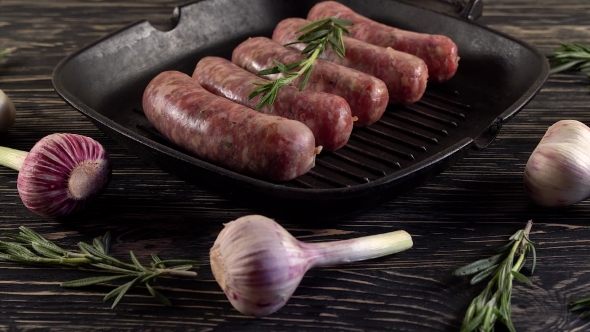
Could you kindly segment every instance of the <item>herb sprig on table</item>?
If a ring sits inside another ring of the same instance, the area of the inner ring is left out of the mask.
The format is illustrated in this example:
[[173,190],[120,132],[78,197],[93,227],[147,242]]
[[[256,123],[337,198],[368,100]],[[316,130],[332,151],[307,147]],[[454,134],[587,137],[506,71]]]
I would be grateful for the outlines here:
[[154,289],[151,284],[155,278],[160,276],[189,277],[194,277],[198,274],[193,271],[188,271],[201,262],[196,260],[161,260],[157,255],[151,254],[152,261],[149,267],[142,265],[132,251],[130,251],[131,263],[126,263],[110,255],[109,250],[111,239],[109,231],[102,239],[94,238],[92,245],[82,242],[78,244],[80,252],[70,251],[60,247],[28,228],[21,226],[19,234],[2,234],[15,242],[0,241],[0,261],[47,265],[65,265],[79,267],[95,268],[107,271],[113,275],[94,277],[60,283],[62,287],[80,287],[104,283],[120,279],[132,279],[132,280],[114,289],[104,297],[104,301],[113,300],[112,309],[116,306],[130,289],[138,285],[143,284],[151,295],[165,305],[171,305],[170,301],[163,295]]
[[289,85],[301,75],[305,75],[298,89],[302,91],[308,81],[313,68],[313,63],[329,45],[337,55],[343,58],[345,54],[345,48],[342,37],[351,33],[345,28],[354,24],[353,22],[346,20],[330,17],[313,22],[296,31],[296,33],[303,33],[296,42],[290,43],[284,46],[300,43],[306,43],[309,45],[300,52],[308,58],[301,61],[288,64],[284,64],[275,60],[275,67],[269,68],[258,72],[259,76],[283,73],[285,76],[273,81],[266,83],[253,83],[260,87],[248,95],[249,100],[260,94],[264,93],[256,109],[259,110],[265,105],[272,105],[276,98],[279,88]]
[[561,48],[555,50],[553,55],[547,56],[551,67],[550,74],[560,73],[566,71],[581,71],[590,77],[590,46],[586,46],[581,44],[575,43],[571,44],[565,43],[561,43]]
[[534,243],[529,240],[529,235],[533,222],[529,220],[525,228],[518,231],[511,236],[508,243],[497,250],[497,254],[486,259],[479,260],[453,271],[454,276],[463,276],[472,275],[471,284],[475,284],[491,276],[491,279],[481,294],[472,300],[462,323],[461,332],[468,332],[472,331],[489,332],[494,331],[494,326],[497,320],[504,324],[511,332],[516,332],[511,319],[511,305],[512,285],[513,278],[530,285],[530,280],[520,272],[525,263],[528,256],[532,255],[531,275],[533,273],[536,263],[536,255]]
[[1,61],[3,57],[15,51],[17,49],[14,47],[10,48],[8,48],[0,50],[0,59]]

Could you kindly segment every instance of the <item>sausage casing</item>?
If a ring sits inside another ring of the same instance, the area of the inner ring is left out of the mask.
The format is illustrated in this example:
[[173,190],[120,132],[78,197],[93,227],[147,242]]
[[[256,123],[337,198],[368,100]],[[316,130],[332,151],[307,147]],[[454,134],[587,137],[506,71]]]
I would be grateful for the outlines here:
[[[330,93],[343,97],[349,104],[353,116],[358,117],[353,126],[367,126],[379,120],[387,107],[389,97],[386,85],[383,81],[371,75],[324,60],[317,59],[314,63],[311,75],[305,89]],[[232,54],[232,62],[253,73],[257,73],[261,70],[274,67],[276,60],[286,64],[300,61],[306,58],[299,53],[265,37],[254,37],[246,40],[236,47]],[[291,84],[298,87],[304,77],[301,76]],[[266,76],[270,79],[277,79],[281,74]]]
[[[345,57],[341,58],[329,47],[324,50],[320,56],[321,58],[374,76],[382,80],[387,85],[390,103],[399,104],[410,104],[419,100],[425,92],[428,78],[428,68],[423,60],[411,54],[395,50],[390,47],[385,48],[345,36],[343,36],[343,42],[345,46]],[[299,37],[296,31],[313,22],[300,18],[287,18],[278,23],[272,35],[272,39],[284,45],[296,42]],[[287,46],[299,51],[303,50],[308,44],[297,43]]]
[[314,21],[329,17],[337,17],[354,22],[354,26],[348,27],[351,37],[376,45],[384,47],[390,47],[396,50],[412,54],[424,60],[429,69],[429,82],[441,83],[453,77],[457,71],[459,59],[457,46],[448,36],[421,33],[404,30],[379,23],[357,13],[344,5],[334,1],[325,1],[317,4],[308,12],[307,20]]
[[[321,145],[325,151],[333,151],[345,145],[350,137],[353,126],[353,119],[349,105],[342,97],[331,94],[306,90],[300,91],[291,85],[279,88],[276,99],[272,105],[266,105],[261,108],[261,112],[300,121],[310,128],[316,138],[316,144]],[[268,81],[242,68],[223,58],[209,56],[201,59],[193,72],[193,77],[202,87],[211,92],[253,109],[257,107],[263,95],[261,94],[249,100],[248,95],[258,88],[254,83],[264,84]]]
[[311,131],[300,122],[258,112],[208,92],[188,75],[175,71],[166,71],[158,75],[149,83],[144,92],[142,101],[144,112],[152,125],[173,143],[191,153],[213,163],[244,174],[275,181],[283,181],[292,179],[306,172],[314,166],[316,154],[322,149],[315,147],[315,140]]

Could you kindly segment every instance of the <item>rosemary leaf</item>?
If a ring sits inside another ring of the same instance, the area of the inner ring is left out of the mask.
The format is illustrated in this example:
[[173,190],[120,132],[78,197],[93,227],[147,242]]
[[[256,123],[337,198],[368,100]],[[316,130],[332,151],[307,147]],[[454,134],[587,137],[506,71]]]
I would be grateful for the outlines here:
[[153,261],[152,266],[153,267],[160,267],[164,268],[165,267],[165,263],[156,255],[155,254],[151,254],[151,257]]
[[130,256],[132,261],[136,267],[139,271],[147,271],[147,269],[141,265],[137,258],[133,252],[134,251],[130,251]]
[[60,283],[60,287],[69,288],[82,287],[108,282],[114,280],[132,277],[129,275],[116,275],[112,276],[92,277],[87,278],[70,281]]
[[94,238],[93,240],[93,244],[94,248],[98,250],[100,252],[104,254],[105,252],[105,250],[103,242],[97,238]]
[[470,281],[470,284],[473,285],[478,283],[490,276],[497,270],[498,266],[498,264],[494,264],[496,265],[492,265],[487,268],[483,270],[482,270],[474,276],[472,278]]
[[9,48],[1,50],[0,51],[0,61],[5,56],[16,50],[16,47],[11,47],[13,48]]
[[169,268],[173,270],[178,270],[187,271],[193,268],[193,265],[189,264],[185,265],[183,265],[173,266]]
[[304,26],[298,30],[297,29],[296,33],[300,33],[304,31],[311,30],[326,23],[330,21],[330,18],[323,18],[325,19],[320,19],[309,24]]
[[102,241],[104,249],[104,252],[105,254],[109,254],[110,249],[111,237],[111,233],[107,231],[103,237]]
[[26,245],[30,243],[30,238],[20,234],[5,233],[1,234],[5,237],[7,237],[17,241],[24,245]]
[[178,259],[177,259],[173,260],[160,260],[157,263],[159,267],[162,267],[163,264],[170,265],[183,265],[188,264],[192,265],[197,264],[202,264],[203,262],[199,260]]
[[63,255],[58,254],[51,250],[46,247],[43,243],[33,242],[32,243],[32,248],[39,254],[45,257],[50,258],[63,258]]
[[329,30],[321,30],[310,33],[307,33],[302,35],[299,39],[299,42],[304,43],[310,43],[323,38],[328,38],[328,36],[330,32]]
[[161,303],[167,306],[171,306],[172,304],[169,299],[164,296],[160,293],[155,290],[149,283],[144,284],[152,296],[156,299]]
[[123,297],[143,276],[141,275],[126,283],[116,288],[105,296],[103,299],[104,302],[111,300],[112,298],[116,298],[115,299],[111,307],[111,309],[115,308],[118,303],[120,302]]
[[102,269],[107,270],[118,273],[129,274],[133,274],[134,276],[138,272],[133,269],[127,269],[102,263],[92,263],[89,265]]
[[519,272],[515,271],[511,271],[513,277],[519,281],[526,284],[530,286],[532,286],[532,282],[525,276]]
[[299,91],[302,91],[307,84],[307,83],[309,80],[311,73],[313,69],[313,65],[306,70],[304,78],[301,83],[299,89]]
[[462,276],[471,275],[479,272],[488,268],[493,265],[497,265],[497,263],[503,258],[504,254],[498,254],[485,259],[482,259],[469,264],[458,269],[453,272],[453,276]]
[[34,257],[36,256],[33,252],[28,249],[23,245],[16,243],[15,243],[0,241],[0,251],[4,253],[17,256],[28,257]]

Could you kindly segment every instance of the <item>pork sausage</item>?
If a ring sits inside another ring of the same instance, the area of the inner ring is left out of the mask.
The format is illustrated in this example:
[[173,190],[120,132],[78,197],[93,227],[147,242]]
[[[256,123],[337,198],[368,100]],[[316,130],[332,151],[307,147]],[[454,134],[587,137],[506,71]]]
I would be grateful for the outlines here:
[[413,32],[392,27],[372,20],[355,12],[346,6],[334,1],[326,1],[316,4],[308,13],[307,20],[314,21],[329,17],[337,17],[354,22],[354,26],[348,27],[352,37],[372,44],[384,47],[390,47],[396,50],[412,54],[424,60],[428,67],[430,82],[441,83],[453,77],[457,70],[459,58],[456,44],[446,36]]
[[[353,119],[349,105],[342,97],[331,94],[306,90],[301,92],[292,85],[279,88],[275,102],[271,106],[266,105],[261,108],[261,112],[300,121],[310,128],[314,135],[317,144],[322,146],[324,150],[333,151],[345,145],[350,137],[353,126]],[[249,100],[248,95],[259,87],[253,83],[263,84],[270,82],[234,64],[230,61],[219,57],[208,56],[201,59],[198,63],[193,73],[193,77],[204,88],[210,92],[229,99],[239,104],[255,109],[262,98],[261,94]]]
[[[353,116],[356,116],[358,120],[354,122],[354,126],[367,126],[379,120],[387,107],[389,98],[387,88],[383,81],[373,76],[325,60],[317,59],[314,63],[311,75],[305,89],[315,91],[320,91],[337,95],[343,97],[349,104]],[[289,49],[266,37],[254,37],[246,40],[236,47],[232,54],[232,62],[253,73],[257,73],[261,70],[276,66],[274,60],[287,64],[306,59],[299,52]],[[298,87],[304,76],[300,76],[291,85]],[[267,78],[275,80],[283,74],[267,75]]]
[[[399,104],[410,104],[419,100],[425,92],[428,78],[428,68],[423,60],[411,54],[394,50],[390,47],[385,48],[364,42],[347,36],[343,36],[343,41],[345,48],[345,58],[340,58],[331,47],[327,47],[320,56],[321,58],[374,76],[382,80],[386,85],[388,90],[390,103]],[[301,18],[288,18],[281,21],[276,27],[271,38],[284,45],[297,41],[300,35],[295,32],[312,22]],[[287,46],[301,52],[308,44],[297,43]]]
[[244,174],[275,181],[283,181],[293,179],[314,167],[316,154],[322,149],[315,147],[315,141],[311,130],[300,122],[255,111],[207,91],[188,75],[177,71],[166,71],[153,78],[144,91],[142,103],[145,114],[152,125],[173,143],[191,153],[213,163]]

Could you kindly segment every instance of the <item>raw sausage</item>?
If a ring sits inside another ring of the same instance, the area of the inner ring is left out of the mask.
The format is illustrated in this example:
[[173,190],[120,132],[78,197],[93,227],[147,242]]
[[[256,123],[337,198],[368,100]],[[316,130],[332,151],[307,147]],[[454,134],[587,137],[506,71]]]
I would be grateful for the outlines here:
[[[385,48],[364,42],[347,36],[342,36],[345,47],[345,57],[341,58],[333,51],[331,47],[327,47],[320,56],[323,59],[352,68],[379,78],[386,84],[389,94],[389,102],[397,104],[410,104],[419,100],[425,92],[428,78],[428,68],[423,60],[411,54],[394,50],[390,47]],[[300,35],[295,32],[312,22],[299,18],[288,18],[281,21],[276,27],[271,38],[284,45],[297,41]],[[308,44],[298,43],[287,46],[301,52]]]
[[348,27],[352,37],[372,44],[384,47],[390,47],[396,50],[412,54],[417,56],[424,60],[428,67],[430,82],[441,83],[453,77],[457,70],[459,58],[456,44],[449,38],[445,36],[413,32],[400,29],[376,22],[355,12],[346,6],[334,1],[324,1],[315,5],[308,13],[307,20],[314,21],[329,17],[337,17],[355,22],[354,26]]
[[142,102],[144,111],[151,124],[174,144],[206,160],[241,173],[275,181],[283,181],[292,179],[306,172],[314,166],[316,154],[320,151],[321,147],[316,148],[313,135],[309,128],[300,122],[258,112],[208,92],[188,75],[175,71],[166,71],[156,76],[148,85],[144,92]]
[[[262,112],[300,121],[310,128],[316,138],[316,144],[321,145],[325,151],[333,151],[345,145],[350,137],[353,126],[353,119],[348,103],[341,97],[331,94],[306,90],[301,92],[292,85],[279,88],[275,102],[270,106],[266,105],[259,110]],[[223,58],[209,56],[201,59],[193,72],[193,77],[202,87],[211,92],[253,109],[257,107],[263,95],[261,94],[249,100],[248,95],[259,87],[253,83],[267,83],[270,82],[242,68]]]
[[[349,104],[353,115],[359,119],[354,122],[354,126],[367,126],[379,120],[387,107],[389,98],[387,88],[383,81],[373,76],[325,60],[317,59],[314,63],[310,78],[305,89],[330,93],[343,97]],[[286,64],[296,62],[306,58],[299,53],[265,37],[254,37],[246,40],[236,47],[232,54],[232,62],[253,73],[257,73],[261,70],[275,66],[275,60]],[[302,76],[293,82],[293,86],[299,87]],[[270,79],[278,79],[281,74],[266,76]]]

